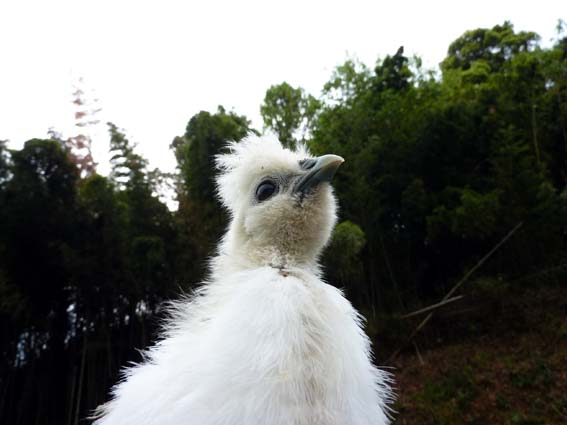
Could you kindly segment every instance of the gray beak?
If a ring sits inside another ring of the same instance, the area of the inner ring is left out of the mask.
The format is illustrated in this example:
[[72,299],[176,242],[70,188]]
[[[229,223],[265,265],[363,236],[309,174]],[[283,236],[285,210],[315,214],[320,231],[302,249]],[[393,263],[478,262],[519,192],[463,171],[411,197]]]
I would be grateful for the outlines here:
[[314,163],[307,171],[305,175],[300,178],[294,190],[295,193],[299,192],[304,193],[315,187],[323,182],[330,182],[334,176],[338,168],[345,161],[342,157],[330,154],[313,159]]

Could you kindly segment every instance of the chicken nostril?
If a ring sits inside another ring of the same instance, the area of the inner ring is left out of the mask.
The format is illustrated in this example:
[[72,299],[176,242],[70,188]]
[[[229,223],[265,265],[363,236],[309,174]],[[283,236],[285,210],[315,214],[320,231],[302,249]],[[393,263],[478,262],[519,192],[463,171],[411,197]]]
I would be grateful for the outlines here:
[[314,159],[307,158],[299,161],[299,166],[300,164],[301,169],[306,170],[313,168],[317,161]]

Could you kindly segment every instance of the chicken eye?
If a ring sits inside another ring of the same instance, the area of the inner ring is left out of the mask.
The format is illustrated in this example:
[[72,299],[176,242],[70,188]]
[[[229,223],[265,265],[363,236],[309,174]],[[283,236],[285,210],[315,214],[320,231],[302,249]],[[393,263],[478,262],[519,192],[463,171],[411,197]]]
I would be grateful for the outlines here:
[[276,184],[270,181],[264,181],[257,187],[256,192],[256,199],[260,202],[261,202],[269,198],[274,194],[276,190]]

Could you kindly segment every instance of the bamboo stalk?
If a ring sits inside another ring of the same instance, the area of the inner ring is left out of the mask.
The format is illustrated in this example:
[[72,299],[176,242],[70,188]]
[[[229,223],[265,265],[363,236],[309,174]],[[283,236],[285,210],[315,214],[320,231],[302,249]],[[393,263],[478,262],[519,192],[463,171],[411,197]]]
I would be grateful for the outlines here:
[[538,165],[540,162],[540,152],[539,145],[537,137],[536,116],[536,110],[537,106],[534,104],[532,104],[532,135],[534,147],[535,152]]
[[75,397],[76,375],[76,365],[72,365],[74,366],[71,369],[71,387],[69,395],[70,400],[69,404],[68,411],[67,425],[72,425],[75,401]]
[[79,416],[81,401],[81,397],[83,382],[86,359],[87,343],[87,338],[85,333],[83,340],[83,347],[81,359],[81,367],[79,376],[79,380],[76,401],[75,412],[75,416],[74,425],[78,425],[79,421]]

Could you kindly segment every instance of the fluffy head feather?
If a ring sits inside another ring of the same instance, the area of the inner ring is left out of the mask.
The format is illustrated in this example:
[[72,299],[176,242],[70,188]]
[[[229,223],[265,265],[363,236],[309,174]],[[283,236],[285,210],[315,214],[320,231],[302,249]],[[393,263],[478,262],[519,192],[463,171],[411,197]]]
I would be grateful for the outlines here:
[[[281,268],[291,267],[300,265],[315,268],[319,254],[329,239],[336,220],[336,202],[329,183],[324,181],[306,193],[296,190],[300,180],[310,171],[306,167],[306,161],[315,159],[303,145],[294,151],[283,148],[277,139],[251,136],[241,142],[229,144],[229,153],[217,156],[217,165],[220,170],[220,174],[217,180],[217,188],[221,201],[230,212],[232,218],[229,230],[221,247],[221,253],[228,257],[235,268],[248,268],[266,265]],[[276,192],[269,199],[259,202],[256,198],[257,189],[265,180],[277,185]]]

